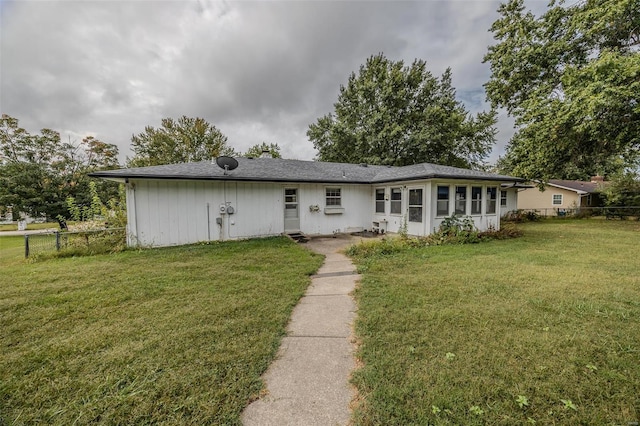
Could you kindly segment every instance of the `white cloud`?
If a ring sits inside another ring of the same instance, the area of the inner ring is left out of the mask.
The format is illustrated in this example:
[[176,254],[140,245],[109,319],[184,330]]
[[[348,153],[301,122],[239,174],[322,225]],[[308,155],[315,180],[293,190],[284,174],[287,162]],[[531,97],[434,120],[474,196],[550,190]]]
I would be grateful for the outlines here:
[[[211,1],[0,1],[0,111],[16,117],[30,132],[46,127],[64,131],[75,138],[89,134],[119,146],[123,157],[129,155],[130,135],[142,132],[147,125],[158,126],[163,117],[198,116],[207,119],[229,137],[230,144],[240,151],[262,141],[280,144],[286,157],[312,159],[316,153],[305,135],[308,125],[332,110],[340,86],[370,55],[382,52],[391,59],[411,62],[416,58],[424,59],[436,76],[450,65],[459,97],[473,113],[485,108],[483,85],[489,75],[488,65],[480,63],[492,39],[488,29],[497,16],[498,1],[427,1],[415,2],[313,1],[227,2]],[[510,120],[500,117],[498,153],[504,147],[512,130]],[[544,2],[532,2],[540,9]]]

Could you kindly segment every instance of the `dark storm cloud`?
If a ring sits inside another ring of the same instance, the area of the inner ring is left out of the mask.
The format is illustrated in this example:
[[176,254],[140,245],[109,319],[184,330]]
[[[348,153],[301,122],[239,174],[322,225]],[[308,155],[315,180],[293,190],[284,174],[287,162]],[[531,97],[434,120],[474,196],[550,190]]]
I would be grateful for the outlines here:
[[[312,159],[315,151],[305,135],[308,125],[331,111],[341,85],[371,55],[382,52],[389,58],[410,63],[416,58],[424,59],[436,77],[450,66],[459,97],[473,113],[486,108],[482,86],[489,76],[488,66],[480,62],[492,40],[488,28],[496,17],[497,1],[423,1],[419,2],[309,1],[235,2],[202,1],[1,1],[0,33],[0,111],[20,119],[20,124],[33,132],[45,127],[55,128],[79,140],[88,133],[120,146],[122,154],[129,154],[130,137],[148,125],[158,126],[163,117],[201,116],[227,134],[230,144],[240,151],[262,141],[279,143],[287,157]],[[501,118],[499,151],[508,139],[511,123]]]

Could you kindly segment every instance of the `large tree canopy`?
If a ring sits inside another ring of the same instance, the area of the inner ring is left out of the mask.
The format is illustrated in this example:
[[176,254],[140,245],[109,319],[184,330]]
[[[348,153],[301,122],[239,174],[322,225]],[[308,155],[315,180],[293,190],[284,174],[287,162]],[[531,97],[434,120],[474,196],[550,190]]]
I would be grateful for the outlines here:
[[405,66],[403,61],[392,61],[379,54],[367,59],[366,64],[361,66],[358,74],[352,73],[346,86],[341,86],[338,101],[334,104],[335,112],[318,119],[316,123],[310,125],[307,134],[319,153],[318,158],[324,161],[393,165],[405,165],[426,162],[462,167],[479,167],[490,151],[495,139],[495,111],[479,113],[473,118],[455,97],[455,91],[451,84],[451,72],[448,68],[438,80],[427,70],[425,61],[416,60],[409,66]]
[[490,63],[492,74],[486,86],[487,96],[495,107],[504,107],[516,120],[517,131],[507,148],[507,153],[500,163],[504,171],[535,179],[546,180],[552,178],[583,179],[595,174],[610,174],[636,163],[640,149],[640,2],[636,0],[586,0],[567,5],[552,2],[546,12],[539,19],[524,9],[523,0],[511,0],[499,8],[500,17],[491,28],[498,43],[490,48],[484,60]]
[[220,132],[217,128],[201,118],[192,118],[184,116],[177,120],[170,118],[162,119],[161,128],[155,128],[147,125],[144,132],[137,135],[132,136],[132,149],[134,153],[134,157],[128,160],[128,167],[139,167],[209,160],[222,155],[231,155],[235,152],[227,144],[227,137]]
[[[42,129],[40,135],[32,135],[19,126],[19,120],[4,114],[0,119],[0,207],[12,206],[14,213],[24,212],[36,216],[44,214],[51,218],[67,215],[66,198],[74,197],[82,204],[91,202],[88,172],[97,170],[118,168],[118,146],[105,143],[93,137],[87,137],[78,145],[61,141],[59,133],[49,129]],[[103,181],[95,186],[104,202],[117,192],[117,185]]]

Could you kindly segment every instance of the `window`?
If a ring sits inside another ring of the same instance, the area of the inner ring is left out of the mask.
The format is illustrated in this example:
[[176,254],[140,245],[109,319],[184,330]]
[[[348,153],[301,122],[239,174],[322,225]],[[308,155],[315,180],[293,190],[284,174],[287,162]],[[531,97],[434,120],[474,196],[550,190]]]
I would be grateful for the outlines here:
[[326,188],[326,206],[341,206],[341,188]]
[[285,189],[285,203],[297,203],[297,189]]
[[385,213],[385,189],[383,188],[379,188],[375,190],[375,212],[378,213]]
[[437,216],[445,216],[449,215],[449,186],[437,186]]
[[466,215],[467,186],[456,186],[455,193],[455,215]]
[[497,191],[497,187],[487,187],[487,202],[486,207],[487,205],[486,212],[488,214],[495,214],[496,212]]
[[471,215],[478,215],[482,213],[482,187],[475,187],[475,186],[471,188]]
[[502,207],[506,207],[507,205],[507,191],[501,191],[500,194],[500,206]]
[[562,205],[563,199],[563,198],[562,194],[553,194],[552,203],[554,205]]
[[391,188],[391,199],[390,214],[402,214],[402,192],[401,188]]
[[285,219],[298,219],[298,206],[297,193],[297,189],[289,188],[291,189],[285,189]]
[[423,189],[409,189],[409,222],[422,222],[423,212]]

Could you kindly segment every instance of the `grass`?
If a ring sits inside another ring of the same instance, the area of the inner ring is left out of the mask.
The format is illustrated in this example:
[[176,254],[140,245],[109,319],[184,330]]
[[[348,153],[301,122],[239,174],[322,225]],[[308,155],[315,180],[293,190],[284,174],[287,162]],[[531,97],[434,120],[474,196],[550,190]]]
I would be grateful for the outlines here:
[[29,262],[22,259],[22,237],[0,237],[0,267],[2,274],[0,293],[0,424],[45,424],[62,425],[95,423],[122,424],[238,424],[241,411],[262,390],[261,376],[274,357],[292,309],[303,294],[322,258],[282,238],[138,251],[127,251],[116,254]]
[[360,340],[358,355],[364,366],[354,374],[353,380],[362,399],[353,416],[356,425],[539,424],[626,424],[640,419],[640,265],[638,258],[640,243],[640,226],[637,222],[560,220],[520,225],[526,234],[522,238],[471,245],[427,247],[356,259],[364,278],[356,293],[359,308],[356,332]]

